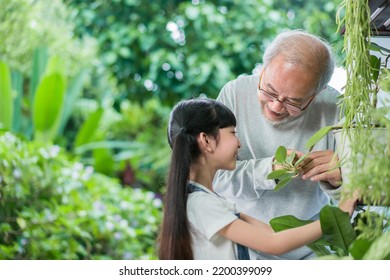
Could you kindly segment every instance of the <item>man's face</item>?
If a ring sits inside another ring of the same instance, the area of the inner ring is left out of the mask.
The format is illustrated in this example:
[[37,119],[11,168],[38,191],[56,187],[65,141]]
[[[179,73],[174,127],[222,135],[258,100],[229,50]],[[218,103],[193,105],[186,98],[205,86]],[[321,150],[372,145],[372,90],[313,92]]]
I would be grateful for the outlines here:
[[280,124],[300,115],[307,107],[315,97],[315,90],[317,83],[317,77],[311,73],[306,72],[301,67],[284,61],[283,57],[275,57],[272,61],[262,72],[258,87],[258,96],[264,116],[273,124]]

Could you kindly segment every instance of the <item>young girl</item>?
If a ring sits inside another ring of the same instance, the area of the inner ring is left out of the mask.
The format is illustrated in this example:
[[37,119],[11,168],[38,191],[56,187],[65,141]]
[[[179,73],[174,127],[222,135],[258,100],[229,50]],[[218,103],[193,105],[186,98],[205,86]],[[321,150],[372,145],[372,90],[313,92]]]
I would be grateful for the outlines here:
[[[301,227],[285,230],[277,233],[267,224],[241,213],[237,216],[234,204],[225,200],[213,191],[212,181],[218,169],[233,170],[236,165],[237,155],[240,143],[235,134],[236,119],[232,112],[223,104],[211,99],[202,98],[183,101],[177,104],[171,113],[168,129],[168,140],[172,150],[172,154],[164,205],[164,215],[159,240],[159,259],[237,259],[239,252],[245,252],[242,246],[271,254],[282,254],[311,242],[321,237],[322,233],[319,220]],[[354,209],[354,201],[349,200],[339,206],[342,210],[352,214]]]

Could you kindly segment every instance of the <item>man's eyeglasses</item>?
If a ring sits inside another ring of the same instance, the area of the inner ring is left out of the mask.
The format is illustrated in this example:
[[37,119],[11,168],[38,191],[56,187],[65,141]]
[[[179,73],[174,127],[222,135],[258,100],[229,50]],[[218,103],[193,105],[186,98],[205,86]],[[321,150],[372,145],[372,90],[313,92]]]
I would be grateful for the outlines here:
[[[262,88],[261,87],[263,72],[262,72],[260,76],[260,79],[258,85],[258,91],[262,93],[268,100],[273,101],[277,101],[281,103],[287,110],[295,112],[301,112],[305,110],[312,101],[314,98],[315,94],[312,95],[308,101],[306,101],[302,104],[296,104],[290,101],[286,100],[279,100],[279,96],[268,91]],[[305,106],[302,105],[308,102]]]

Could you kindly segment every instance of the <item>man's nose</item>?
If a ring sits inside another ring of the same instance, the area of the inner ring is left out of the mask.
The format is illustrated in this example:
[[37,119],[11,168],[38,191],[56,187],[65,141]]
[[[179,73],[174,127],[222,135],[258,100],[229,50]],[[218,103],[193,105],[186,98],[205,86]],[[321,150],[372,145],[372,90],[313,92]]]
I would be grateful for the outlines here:
[[279,112],[286,108],[284,107],[283,102],[278,99],[274,99],[276,100],[273,100],[269,102],[271,106],[271,109],[275,112]]

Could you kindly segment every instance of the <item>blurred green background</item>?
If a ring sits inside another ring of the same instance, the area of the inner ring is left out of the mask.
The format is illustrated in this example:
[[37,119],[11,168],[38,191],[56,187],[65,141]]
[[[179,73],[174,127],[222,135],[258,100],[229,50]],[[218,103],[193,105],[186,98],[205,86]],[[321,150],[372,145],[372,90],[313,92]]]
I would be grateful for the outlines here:
[[0,0],[0,259],[155,259],[156,236],[162,213],[161,195],[164,191],[165,179],[170,153],[166,140],[166,126],[171,108],[178,100],[202,95],[215,98],[225,83],[241,74],[250,74],[256,66],[262,63],[263,52],[268,43],[281,31],[292,28],[304,29],[329,41],[337,54],[339,66],[342,62],[341,51],[342,39],[337,31],[335,16],[341,1],[265,0],[177,1],[103,0]]

